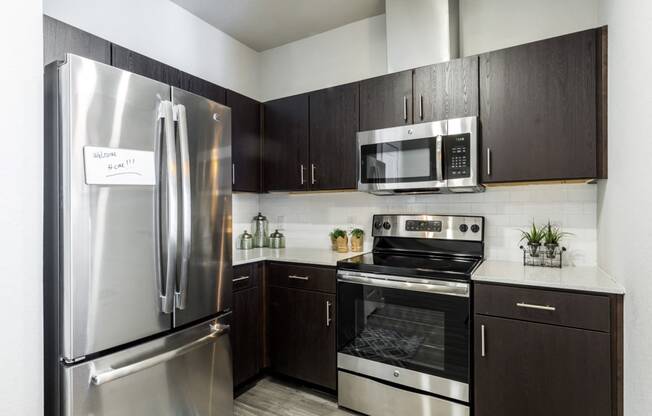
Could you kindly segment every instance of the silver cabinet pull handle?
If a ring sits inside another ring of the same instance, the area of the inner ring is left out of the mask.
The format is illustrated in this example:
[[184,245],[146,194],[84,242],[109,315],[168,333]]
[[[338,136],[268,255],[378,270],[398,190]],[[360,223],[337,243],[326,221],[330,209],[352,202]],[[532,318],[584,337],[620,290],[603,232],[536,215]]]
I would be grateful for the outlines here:
[[300,182],[302,186],[304,183],[304,165],[302,164],[300,164]]
[[485,357],[486,356],[485,337],[485,325],[481,325],[481,357]]
[[108,370],[108,371],[92,375],[90,380],[93,385],[98,386],[133,374],[147,369],[180,356],[200,346],[214,341],[222,335],[228,333],[230,329],[230,325],[215,324],[211,326],[211,333],[200,338],[190,343],[177,348],[126,366]]
[[311,184],[315,184],[316,183],[315,174],[315,168],[316,170],[315,164],[311,164]]
[[421,93],[419,101],[419,116],[422,121],[424,116],[423,113],[423,96]]
[[491,176],[491,149],[489,148],[487,148],[487,175],[490,176]]
[[407,96],[404,96],[403,99],[403,117],[404,121],[407,121],[408,119],[408,100]]
[[[163,137],[161,145],[161,152],[163,152],[161,163],[165,168],[166,173],[165,184],[166,189],[164,201],[159,198],[158,207],[160,212],[163,204],[165,211],[165,216],[159,215],[159,236],[161,235],[163,227],[161,223],[161,217],[165,218],[167,222],[165,230],[167,238],[165,245],[165,251],[161,257],[165,257],[165,263],[162,269],[165,273],[163,278],[165,286],[160,297],[162,312],[166,314],[172,313],[174,308],[175,287],[175,274],[177,262],[177,237],[178,228],[177,221],[178,217],[177,194],[177,179],[176,175],[177,169],[173,104],[169,101],[162,101],[160,105],[159,116],[163,121]],[[160,197],[160,186],[158,192]]]
[[235,185],[235,163],[232,163],[232,185]]
[[532,304],[521,302],[515,304],[518,307],[531,309],[542,310],[551,311],[555,311],[556,309],[555,307],[547,305],[540,305]]
[[232,280],[233,283],[246,280],[250,278],[250,276],[243,276]]
[[306,281],[309,280],[309,276],[303,276],[293,275],[289,275],[288,277],[289,279],[302,280]]
[[178,272],[177,290],[175,293],[175,302],[178,309],[183,310],[186,308],[188,283],[188,270],[191,251],[192,231],[191,203],[192,199],[191,191],[190,178],[189,143],[188,133],[186,109],[184,105],[179,104],[174,107],[175,119],[176,117],[178,125],[179,151],[181,161],[179,170],[181,175],[181,251],[177,266]]
[[331,323],[332,320],[330,316],[331,316],[330,307],[331,309],[332,303],[329,301],[327,301],[326,304],[326,326],[329,327],[330,327]]

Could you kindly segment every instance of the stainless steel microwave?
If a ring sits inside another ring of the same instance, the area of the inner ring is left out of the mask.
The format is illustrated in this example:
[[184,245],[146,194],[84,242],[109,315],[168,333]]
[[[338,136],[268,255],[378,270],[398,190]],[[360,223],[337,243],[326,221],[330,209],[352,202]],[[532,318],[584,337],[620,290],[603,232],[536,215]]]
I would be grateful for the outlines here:
[[482,192],[484,188],[479,181],[479,153],[477,117],[466,117],[406,126],[361,132],[357,132],[358,190],[380,195],[389,194],[440,193],[465,192]]

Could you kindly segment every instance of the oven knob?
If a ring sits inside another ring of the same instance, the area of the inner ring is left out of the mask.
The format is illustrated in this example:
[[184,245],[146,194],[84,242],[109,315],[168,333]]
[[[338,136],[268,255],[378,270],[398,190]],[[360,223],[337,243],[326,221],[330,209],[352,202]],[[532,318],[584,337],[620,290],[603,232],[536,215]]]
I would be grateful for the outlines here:
[[391,224],[389,222],[385,221],[382,226],[385,230],[389,230],[391,228]]
[[395,370],[393,374],[395,378],[396,376],[397,378],[400,376],[400,372],[397,370]]
[[381,221],[376,221],[374,222],[374,226],[376,229],[380,229],[382,226],[383,225]]
[[467,232],[468,230],[468,225],[466,224],[462,224],[459,226],[459,230],[463,233]]
[[479,232],[480,228],[479,225],[475,224],[474,223],[471,227],[471,231],[474,233],[475,233]]

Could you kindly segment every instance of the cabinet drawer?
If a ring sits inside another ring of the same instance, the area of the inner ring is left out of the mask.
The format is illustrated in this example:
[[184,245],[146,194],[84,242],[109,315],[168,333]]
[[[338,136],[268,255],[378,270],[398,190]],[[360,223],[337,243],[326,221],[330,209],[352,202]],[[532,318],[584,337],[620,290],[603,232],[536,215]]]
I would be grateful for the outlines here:
[[269,265],[269,281],[270,285],[283,287],[321,291],[329,293],[335,293],[336,287],[336,270],[332,268],[299,265],[279,263],[273,263]]
[[474,297],[475,313],[565,326],[606,332],[610,332],[610,299],[606,296],[581,294],[538,289],[481,284],[476,284]]
[[250,288],[255,286],[254,264],[243,264],[245,265],[234,266],[233,271],[233,292],[237,291]]

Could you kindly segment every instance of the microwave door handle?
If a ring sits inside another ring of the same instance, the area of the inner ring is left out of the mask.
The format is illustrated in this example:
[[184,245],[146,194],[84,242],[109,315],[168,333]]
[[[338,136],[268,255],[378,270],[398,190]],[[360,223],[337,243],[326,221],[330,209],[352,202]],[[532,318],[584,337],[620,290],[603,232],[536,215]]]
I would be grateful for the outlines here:
[[[165,166],[166,178],[165,182],[166,188],[165,199],[161,200],[159,191],[158,213],[159,235],[161,235],[160,229],[166,226],[165,261],[163,265],[164,275],[164,287],[161,297],[161,308],[163,313],[168,314],[173,312],[174,304],[174,290],[177,250],[177,183],[176,172],[177,168],[173,111],[173,104],[169,101],[162,101],[160,105],[160,117],[163,121],[163,134],[160,149],[162,153],[161,158],[161,164]],[[160,210],[164,204],[166,225],[162,225]],[[159,250],[163,244],[162,240],[159,245]]]
[[438,182],[443,182],[443,172],[442,149],[442,140],[443,142],[442,136],[437,136],[436,139],[436,178]]
[[180,166],[181,180],[181,244],[178,274],[177,290],[175,293],[175,299],[176,307],[181,310],[186,309],[188,280],[188,269],[191,247],[191,202],[190,167],[188,137],[187,117],[185,105],[177,104],[174,109],[175,117],[178,124],[179,151],[181,162]]

